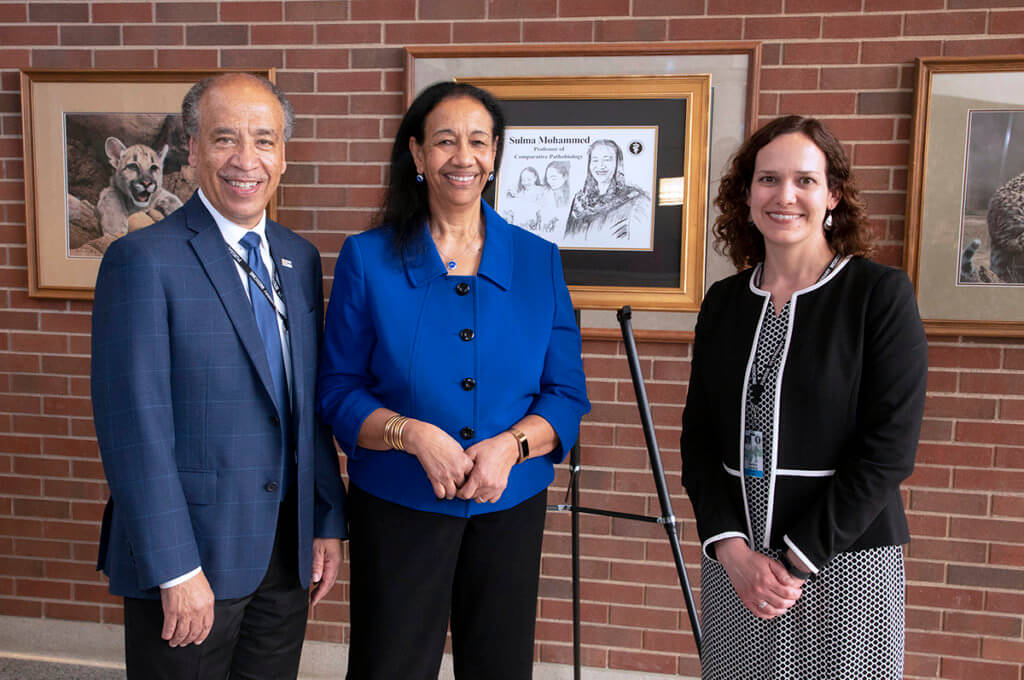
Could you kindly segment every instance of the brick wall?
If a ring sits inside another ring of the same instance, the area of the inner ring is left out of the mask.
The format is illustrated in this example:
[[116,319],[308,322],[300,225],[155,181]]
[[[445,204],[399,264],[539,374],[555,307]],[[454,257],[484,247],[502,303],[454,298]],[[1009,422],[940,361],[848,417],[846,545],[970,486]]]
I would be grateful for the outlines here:
[[[901,260],[914,56],[1024,53],[1024,4],[1018,0],[948,0],[335,0],[316,2],[0,2],[0,606],[0,614],[118,623],[122,613],[92,566],[106,490],[92,430],[88,397],[89,303],[31,299],[27,296],[24,194],[18,68],[275,67],[300,116],[283,186],[280,219],[318,244],[330,272],[344,234],[364,227],[380,194],[384,161],[402,109],[403,44],[424,43],[663,41],[754,39],[764,41],[759,109],[763,117],[792,112],[820,115],[848,143],[887,263]],[[903,490],[915,539],[908,552],[908,677],[1024,678],[1024,342],[933,336],[927,411],[916,471]],[[662,528],[587,516],[583,525],[584,660],[589,666],[696,675],[698,666]],[[584,425],[584,504],[652,514],[658,512],[621,343],[590,334],[583,347],[593,408]],[[684,516],[685,558],[693,566],[700,560],[688,504],[679,490],[678,433],[691,349],[684,338],[639,344],[677,514]],[[543,563],[537,653],[540,660],[571,663],[568,517],[550,516]],[[309,636],[317,640],[345,641],[347,586],[341,585],[330,602],[318,608]],[[561,470],[551,495],[560,497],[567,475]]]

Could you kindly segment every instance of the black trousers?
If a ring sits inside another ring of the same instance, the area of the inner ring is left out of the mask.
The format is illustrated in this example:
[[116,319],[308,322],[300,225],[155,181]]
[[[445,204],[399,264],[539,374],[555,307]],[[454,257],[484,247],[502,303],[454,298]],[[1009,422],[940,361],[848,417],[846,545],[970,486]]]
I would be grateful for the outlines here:
[[297,521],[294,494],[290,495],[281,505],[274,546],[266,575],[255,592],[243,598],[215,600],[214,623],[210,634],[202,644],[172,648],[161,638],[163,612],[160,600],[125,598],[124,608],[127,680],[251,680],[282,680],[297,677],[308,609],[308,592],[300,586],[297,564]]
[[531,678],[541,549],[546,508],[546,491],[507,510],[464,518],[409,509],[377,498],[350,484],[347,508],[350,528],[351,622],[348,680],[436,680],[443,655],[446,631],[450,620],[455,677],[461,680],[522,680]]

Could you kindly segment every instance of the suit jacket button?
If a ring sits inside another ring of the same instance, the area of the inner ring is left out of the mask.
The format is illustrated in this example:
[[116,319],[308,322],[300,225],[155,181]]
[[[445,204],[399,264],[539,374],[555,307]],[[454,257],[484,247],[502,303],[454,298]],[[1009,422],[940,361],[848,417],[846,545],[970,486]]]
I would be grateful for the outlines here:
[[455,287],[455,291],[457,295],[462,296],[466,295],[470,291],[470,287],[468,283],[464,282],[459,282]]
[[462,379],[461,384],[462,388],[466,391],[472,391],[476,385],[476,381],[470,377]]
[[272,425],[276,426],[274,427],[279,427],[281,422],[279,417],[275,414],[270,417],[270,421]]
[[475,334],[473,330],[469,328],[463,328],[459,333],[459,335],[462,340],[467,342],[472,340],[474,338]]
[[278,488],[278,483],[273,481],[265,483],[264,489],[268,492],[275,492]]
[[460,434],[461,437],[466,440],[472,439],[474,437],[475,433],[474,429],[469,427],[465,427],[461,429]]

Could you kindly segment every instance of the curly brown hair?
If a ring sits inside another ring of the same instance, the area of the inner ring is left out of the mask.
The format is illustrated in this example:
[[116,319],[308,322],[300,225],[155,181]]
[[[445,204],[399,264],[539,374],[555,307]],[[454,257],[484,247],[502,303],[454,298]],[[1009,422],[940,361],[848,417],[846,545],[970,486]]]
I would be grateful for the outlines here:
[[826,159],[828,188],[840,195],[839,202],[832,211],[833,227],[824,233],[832,249],[841,256],[854,255],[867,256],[872,250],[865,208],[852,179],[849,160],[839,140],[815,118],[790,115],[772,120],[754,133],[733,156],[727,173],[722,177],[715,205],[721,213],[714,223],[715,248],[720,253],[729,257],[738,269],[750,267],[764,260],[765,254],[764,238],[752,222],[747,202],[754,172],[757,153],[778,136],[793,133],[805,134],[824,154]]

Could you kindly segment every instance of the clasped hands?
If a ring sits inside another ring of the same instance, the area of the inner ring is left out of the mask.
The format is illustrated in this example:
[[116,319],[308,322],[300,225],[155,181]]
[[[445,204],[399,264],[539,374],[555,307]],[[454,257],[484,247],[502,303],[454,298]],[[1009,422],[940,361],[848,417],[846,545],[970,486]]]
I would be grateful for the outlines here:
[[496,502],[501,496],[507,484],[509,474],[518,457],[518,445],[511,433],[505,432],[479,442],[465,449],[446,432],[427,422],[410,420],[406,427],[403,436],[406,451],[418,459],[426,474],[438,499],[449,499],[458,498],[480,502]]
[[793,577],[780,562],[751,549],[743,538],[725,538],[714,544],[717,559],[724,567],[735,590],[745,607],[758,618],[771,619],[783,614],[796,603],[802,593],[803,580]]

